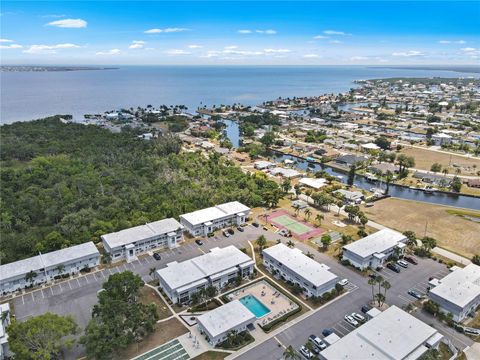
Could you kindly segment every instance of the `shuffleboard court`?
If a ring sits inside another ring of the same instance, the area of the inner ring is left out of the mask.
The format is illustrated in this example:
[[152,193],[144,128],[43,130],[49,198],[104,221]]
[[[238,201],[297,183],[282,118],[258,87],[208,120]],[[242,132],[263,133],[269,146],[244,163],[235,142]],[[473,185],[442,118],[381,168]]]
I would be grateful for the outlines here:
[[319,235],[324,232],[322,229],[314,227],[306,222],[300,220],[291,215],[285,210],[280,210],[275,212],[274,212],[268,216],[267,221],[271,223],[277,227],[277,228],[289,230],[294,236],[300,240],[305,240]]
[[177,339],[173,340],[147,352],[139,356],[134,358],[133,360],[186,360],[191,359],[183,347]]

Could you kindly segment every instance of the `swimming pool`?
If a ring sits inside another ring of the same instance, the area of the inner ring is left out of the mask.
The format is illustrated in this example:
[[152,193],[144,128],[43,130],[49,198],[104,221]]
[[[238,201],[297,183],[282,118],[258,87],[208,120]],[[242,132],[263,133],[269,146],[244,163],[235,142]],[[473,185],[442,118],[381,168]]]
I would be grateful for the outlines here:
[[267,307],[254,296],[252,295],[248,295],[239,299],[239,301],[253,313],[256,317],[256,318],[260,318],[264,316],[270,312],[270,309]]

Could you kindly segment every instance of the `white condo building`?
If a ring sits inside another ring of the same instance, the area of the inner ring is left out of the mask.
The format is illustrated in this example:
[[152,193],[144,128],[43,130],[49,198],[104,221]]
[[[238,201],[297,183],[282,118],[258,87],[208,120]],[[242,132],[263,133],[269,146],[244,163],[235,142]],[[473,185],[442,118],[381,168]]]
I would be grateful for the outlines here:
[[225,340],[230,332],[233,331],[242,332],[247,330],[247,326],[253,323],[256,319],[255,315],[249,310],[238,300],[234,300],[228,303],[197,317],[197,322],[200,332],[206,336],[208,342],[213,346],[218,344]]
[[428,294],[430,299],[439,305],[441,311],[445,313],[451,313],[453,316],[453,320],[459,322],[464,320],[469,314],[473,314],[480,305],[480,267],[474,264],[470,264],[464,268],[457,268],[452,272],[440,280],[436,279],[432,279],[429,283],[431,288]]
[[180,216],[180,222],[192,236],[207,236],[207,234],[219,229],[234,225],[237,226],[245,223],[251,209],[237,201],[233,201],[212,207],[199,210],[190,213],[184,214]]
[[101,237],[105,250],[111,257],[113,262],[126,259],[129,262],[135,260],[139,254],[158,248],[175,248],[177,244],[183,240],[183,226],[176,220],[171,218],[161,220],[130,228],[116,232],[103,235]]
[[363,270],[369,267],[373,269],[383,265],[386,260],[397,251],[401,254],[406,246],[407,237],[399,232],[386,228],[379,231],[354,242],[344,246],[343,249],[343,260],[347,260],[354,266]]
[[416,360],[431,348],[437,348],[443,336],[435,329],[395,306],[391,306],[373,318],[335,342],[319,353],[319,358],[323,360],[373,359],[376,360]]
[[279,244],[263,250],[263,263],[267,269],[275,275],[277,275],[286,281],[289,281],[302,287],[306,296],[320,296],[326,292],[331,291],[335,286],[339,279],[336,275],[329,271],[329,267],[324,264],[319,263],[305,255],[298,249],[292,249],[283,244]]
[[11,357],[13,354],[10,352],[8,342],[8,335],[5,329],[11,324],[10,315],[10,308],[9,303],[0,304],[0,360]]
[[180,263],[176,262],[169,263],[165,268],[156,271],[156,276],[159,280],[160,286],[170,300],[174,303],[187,303],[191,300],[191,295],[208,286],[214,286],[220,289],[229,283],[233,282],[239,275],[243,278],[248,276],[253,273],[254,263],[252,259],[233,245],[222,248],[212,248],[209,253]]
[[[57,276],[68,274],[74,274],[84,269],[88,269],[98,266],[100,262],[100,254],[93,241],[59,250],[10,263],[0,266],[0,294],[6,294],[33,285],[44,283],[52,280]],[[36,274],[27,280],[28,273]]]

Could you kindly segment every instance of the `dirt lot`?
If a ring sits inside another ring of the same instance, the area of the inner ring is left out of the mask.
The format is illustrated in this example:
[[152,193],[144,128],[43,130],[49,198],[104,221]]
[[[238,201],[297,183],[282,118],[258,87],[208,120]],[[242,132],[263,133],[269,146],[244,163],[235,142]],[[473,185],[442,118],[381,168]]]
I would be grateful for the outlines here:
[[157,312],[159,316],[159,319],[163,319],[168,317],[172,315],[170,311],[167,306],[160,297],[155,291],[155,290],[147,286],[145,286],[141,289],[140,300],[143,304],[155,303],[157,307]]
[[188,329],[177,319],[173,318],[164,322],[158,323],[156,325],[156,331],[147,338],[137,345],[136,343],[133,344],[119,355],[118,358],[127,360],[137,356],[143,353],[153,349],[179,336],[188,332]]
[[224,359],[229,355],[231,355],[229,353],[216,351],[208,351],[194,358],[193,360],[220,360]]
[[431,165],[434,163],[438,163],[442,165],[442,168],[447,167],[450,174],[455,174],[456,168],[451,165],[455,164],[460,166],[461,174],[466,175],[476,175],[477,171],[480,171],[480,159],[470,158],[457,155],[451,155],[449,154],[431,150],[409,147],[410,148],[405,147],[400,152],[415,158],[415,164],[414,168],[426,170],[430,171]]
[[[423,237],[425,233],[425,228],[427,224],[426,234],[436,239],[439,246],[445,249],[470,258],[475,254],[480,252],[480,223],[468,219],[448,212],[455,208],[398,199],[390,198],[376,202],[374,206],[364,210],[368,218],[385,226],[401,231],[411,230],[415,232],[418,237]],[[480,211],[478,215],[480,218]]]

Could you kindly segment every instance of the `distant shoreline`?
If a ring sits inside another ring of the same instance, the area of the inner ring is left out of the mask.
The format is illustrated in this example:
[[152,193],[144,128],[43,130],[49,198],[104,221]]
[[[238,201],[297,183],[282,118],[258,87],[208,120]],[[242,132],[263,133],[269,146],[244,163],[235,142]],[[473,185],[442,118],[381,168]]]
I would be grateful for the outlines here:
[[427,65],[423,66],[419,65],[417,66],[369,66],[370,68],[391,69],[419,70],[431,70],[446,71],[450,71],[462,73],[480,73],[480,66],[471,65],[459,66],[447,66],[449,65],[444,66],[438,65],[439,66],[431,65]]
[[74,71],[97,70],[116,70],[120,68],[116,67],[98,67],[76,66],[26,66],[16,65],[10,66],[4,65],[0,67],[0,72],[51,72],[70,71]]

